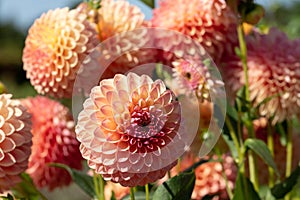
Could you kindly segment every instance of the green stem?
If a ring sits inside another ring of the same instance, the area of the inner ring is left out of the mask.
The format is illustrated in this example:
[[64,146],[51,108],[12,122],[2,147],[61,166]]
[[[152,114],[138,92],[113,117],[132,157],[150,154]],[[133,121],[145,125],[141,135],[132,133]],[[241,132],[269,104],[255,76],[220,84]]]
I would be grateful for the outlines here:
[[93,179],[94,187],[97,199],[100,200],[100,195],[101,197],[100,192],[98,181],[98,177],[97,179],[98,176],[95,172],[94,170],[93,175]]
[[150,199],[149,192],[149,186],[147,183],[145,186],[145,190],[146,200],[149,200]]
[[[241,22],[238,27],[238,36],[240,48],[240,56],[242,63],[244,73],[245,83],[245,96],[248,109],[248,112],[250,112],[250,98],[249,83],[248,76],[247,57],[247,48],[244,36],[244,32],[242,22]],[[249,167],[250,175],[250,179],[254,185],[254,189],[255,188],[257,192],[259,189],[258,175],[256,165],[256,159],[252,151],[250,150],[248,151]],[[247,125],[248,131],[248,133],[250,138],[255,138],[254,130],[252,122],[251,122]]]
[[241,153],[240,148],[240,147],[238,139],[234,131],[234,129],[228,116],[226,116],[225,121],[226,124],[229,130],[230,135],[234,143],[234,144],[236,147],[238,151],[239,156],[240,158],[240,151]]
[[[272,156],[273,158],[274,156],[274,144],[273,135],[273,131],[272,127],[270,123],[268,123],[268,127],[267,140],[267,144]],[[269,186],[270,188],[274,186],[274,171],[272,167],[268,167],[269,173]]]
[[31,190],[32,189],[40,196],[42,200],[48,200],[47,197],[44,196],[36,187],[33,183],[29,181],[25,178],[24,177],[21,173],[21,177],[24,182],[26,182],[26,184],[30,186]]
[[[290,120],[288,120],[288,126],[287,137],[286,154],[286,177],[289,177],[291,175],[292,167],[292,151],[293,147],[292,134],[293,129],[292,125],[292,121]],[[288,194],[285,196],[285,200],[289,200],[290,198],[290,194]]]
[[99,176],[100,188],[100,200],[105,200],[105,196],[104,191],[105,183],[103,178],[100,174]]
[[130,200],[135,200],[134,189],[132,186],[130,189]]

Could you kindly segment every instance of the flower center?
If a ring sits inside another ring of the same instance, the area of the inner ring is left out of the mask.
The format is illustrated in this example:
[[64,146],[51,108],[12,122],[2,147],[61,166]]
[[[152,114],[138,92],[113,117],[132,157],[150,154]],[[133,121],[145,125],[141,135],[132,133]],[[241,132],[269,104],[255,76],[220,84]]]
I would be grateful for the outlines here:
[[150,124],[151,120],[150,114],[148,110],[137,110],[136,112],[136,110],[132,113],[131,118],[131,122],[143,127],[148,126],[146,125]]

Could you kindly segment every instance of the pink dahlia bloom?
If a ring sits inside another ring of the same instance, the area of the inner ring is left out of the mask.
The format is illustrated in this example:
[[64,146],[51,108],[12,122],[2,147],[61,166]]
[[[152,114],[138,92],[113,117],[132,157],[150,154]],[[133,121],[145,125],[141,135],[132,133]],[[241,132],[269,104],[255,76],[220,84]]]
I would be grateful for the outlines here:
[[79,149],[79,144],[75,137],[74,126],[74,122],[71,115],[66,107],[57,102],[42,96],[36,96],[38,97],[25,99],[21,101],[28,109],[28,110],[32,115],[32,128],[33,138],[32,153],[29,159],[28,172],[37,187],[47,187],[51,190],[57,187],[67,185],[71,182],[71,178],[66,170],[59,168],[47,166],[50,163],[61,163],[70,166],[71,168],[80,169],[82,168],[82,158]]
[[[160,27],[175,30],[189,36],[193,39],[201,44],[204,48],[215,60],[219,59],[226,48],[231,48],[230,44],[236,41],[236,35],[235,33],[237,21],[235,15],[226,4],[226,0],[162,0],[160,3],[160,7],[154,10],[153,14],[153,18],[151,22],[154,27]],[[168,41],[167,44],[172,44],[179,47],[181,43],[185,43],[185,41],[176,40],[171,41],[166,37],[163,39]]]
[[[272,118],[272,123],[280,122],[300,113],[300,101],[299,97],[300,87],[300,66],[299,62],[300,56],[300,40],[289,40],[285,34],[277,29],[271,28],[268,34],[261,34],[257,32],[247,36],[247,45],[248,53],[247,58],[249,82],[250,98],[254,105],[255,106],[268,98],[272,98],[268,101],[259,107],[259,114],[268,118]],[[233,55],[225,58],[224,59],[223,73],[226,84],[230,92],[234,93],[245,84],[243,69],[239,58]]]
[[96,32],[93,28],[89,21],[86,20],[86,15],[80,13],[76,10],[69,10],[67,7],[62,9],[50,10],[37,19],[29,30],[25,43],[25,47],[23,51],[23,58],[24,68],[27,72],[27,76],[38,93],[51,95],[55,97],[70,97],[72,93],[74,81],[80,66],[87,54],[89,54],[95,46],[99,43]]
[[186,94],[194,94],[201,100],[209,100],[211,95],[215,96],[218,95],[219,90],[217,89],[224,86],[223,82],[219,80],[215,80],[211,75],[209,71],[207,66],[205,66],[202,62],[198,62],[191,60],[185,60],[181,59],[173,62],[173,75],[180,87],[185,90]]
[[11,100],[12,95],[8,94],[2,94],[0,97],[0,193],[8,190],[16,184],[22,180],[19,175],[27,169],[28,161],[31,151],[32,140],[31,127],[30,115],[23,106],[20,105],[19,101],[15,100]]
[[175,165],[178,157],[183,153],[184,149],[185,143],[182,139],[189,136],[180,130],[182,130],[180,126],[181,118],[181,108],[175,97],[171,91],[167,90],[163,82],[159,80],[153,81],[149,76],[145,75],[139,76],[131,72],[127,76],[118,74],[113,78],[101,81],[99,86],[95,86],[92,90],[90,96],[84,103],[84,108],[79,115],[76,130],[78,140],[81,142],[80,149],[83,156],[87,160],[90,167],[103,176],[105,180],[119,183],[123,186],[131,187],[148,183],[153,182],[164,176],[166,172]]

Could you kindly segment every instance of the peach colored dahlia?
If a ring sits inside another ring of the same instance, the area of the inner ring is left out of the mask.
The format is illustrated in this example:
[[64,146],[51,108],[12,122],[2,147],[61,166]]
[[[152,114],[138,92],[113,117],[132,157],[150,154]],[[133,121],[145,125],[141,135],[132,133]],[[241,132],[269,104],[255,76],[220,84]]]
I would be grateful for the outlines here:
[[[272,118],[272,123],[280,122],[300,113],[300,100],[299,96],[300,90],[300,65],[299,61],[300,57],[300,40],[289,40],[285,33],[282,32],[275,28],[271,28],[268,34],[261,34],[256,31],[251,35],[247,35],[248,62],[250,98],[255,107],[257,105],[267,98],[272,97],[269,101],[260,106],[259,111],[260,115],[268,118]],[[233,55],[230,57],[228,56],[224,61],[223,71],[225,82],[228,87],[230,92],[235,93],[245,83],[243,70],[241,62],[239,58]]]
[[66,170],[59,168],[47,166],[50,163],[61,163],[70,166],[71,168],[80,169],[82,168],[82,158],[79,149],[79,143],[76,139],[74,129],[74,122],[71,115],[66,107],[59,103],[48,98],[40,96],[36,96],[38,97],[25,99],[21,101],[28,109],[32,116],[32,121],[33,125],[32,129],[33,137],[32,153],[29,159],[29,163],[27,172],[33,180],[36,186],[40,187],[47,187],[51,190],[57,187],[67,185],[71,182],[71,178]]
[[[235,28],[237,23],[235,15],[226,4],[226,0],[160,0],[160,7],[154,10],[151,22],[154,27],[160,27],[178,31],[189,36],[200,43],[205,49],[215,60],[219,59],[226,48],[229,48],[231,43],[236,40]],[[185,43],[185,41],[173,41],[173,45],[177,47],[181,43]],[[168,38],[163,39],[168,41]]]
[[20,102],[16,100],[11,100],[12,94],[1,94],[0,97],[0,193],[5,191],[9,189],[22,180],[19,175],[27,169],[28,161],[31,151],[32,140],[32,135],[30,131],[31,127],[30,114],[26,111],[24,107],[20,105]]
[[216,96],[218,92],[218,87],[220,87],[225,86],[223,82],[219,80],[214,80],[214,79],[211,75],[207,67],[202,62],[198,62],[191,60],[185,60],[182,59],[175,61],[172,63],[174,68],[173,69],[173,75],[180,87],[188,94],[194,93],[201,100],[205,100],[203,99],[209,100],[211,95],[212,95]]
[[90,97],[84,102],[84,108],[79,115],[76,130],[78,140],[81,142],[80,149],[84,158],[88,160],[88,165],[98,173],[102,175],[105,180],[119,183],[123,186],[131,187],[138,185],[145,185],[146,183],[153,182],[164,176],[166,172],[174,166],[178,157],[183,153],[184,146],[182,138],[188,137],[181,134],[180,124],[181,118],[181,109],[173,94],[170,90],[166,90],[164,83],[160,80],[153,81],[149,76],[145,75],[139,76],[130,72],[127,76],[118,74],[114,78],[102,80],[99,85],[94,87],[91,92]]
[[36,20],[30,29],[27,36],[23,53],[23,58],[24,68],[27,72],[27,76],[38,93],[51,95],[55,97],[70,97],[72,93],[74,81],[78,70],[83,60],[92,50],[98,43],[97,34],[90,23],[86,19],[86,15],[80,13],[76,10],[70,10],[67,8],[63,8],[49,11]]

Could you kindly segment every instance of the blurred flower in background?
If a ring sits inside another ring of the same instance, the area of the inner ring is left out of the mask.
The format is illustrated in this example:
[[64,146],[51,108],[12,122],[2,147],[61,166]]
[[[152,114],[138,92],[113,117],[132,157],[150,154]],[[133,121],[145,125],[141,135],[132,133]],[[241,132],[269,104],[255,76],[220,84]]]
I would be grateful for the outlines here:
[[32,153],[30,157],[27,172],[31,177],[38,188],[46,187],[52,190],[55,188],[71,184],[71,178],[68,172],[63,169],[49,166],[50,163],[61,163],[76,169],[82,169],[82,158],[79,149],[79,142],[75,139],[74,122],[68,108],[57,102],[46,97],[38,96],[33,98],[29,97],[22,100],[22,103],[32,115],[32,130],[33,138]]

